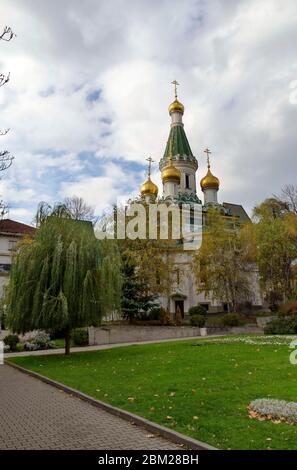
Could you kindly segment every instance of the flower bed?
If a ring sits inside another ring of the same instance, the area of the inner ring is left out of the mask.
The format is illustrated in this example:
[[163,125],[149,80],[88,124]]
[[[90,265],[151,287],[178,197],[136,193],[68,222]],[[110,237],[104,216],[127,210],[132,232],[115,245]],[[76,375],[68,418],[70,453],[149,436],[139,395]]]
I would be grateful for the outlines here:
[[287,345],[289,346],[292,341],[297,339],[297,335],[264,335],[258,334],[260,335],[248,335],[236,336],[218,337],[203,339],[203,344],[213,343],[218,344],[222,344],[241,343],[250,345],[261,346],[269,345],[278,346]]
[[256,399],[249,404],[248,408],[250,417],[255,418],[259,420],[270,420],[276,423],[285,422],[291,424],[297,424],[297,402],[289,402],[284,400],[270,399]]

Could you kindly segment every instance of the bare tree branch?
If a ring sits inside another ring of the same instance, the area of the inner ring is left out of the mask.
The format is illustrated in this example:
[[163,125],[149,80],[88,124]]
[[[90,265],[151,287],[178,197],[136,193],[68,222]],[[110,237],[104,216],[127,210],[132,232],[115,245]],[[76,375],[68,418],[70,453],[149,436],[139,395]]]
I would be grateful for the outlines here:
[[3,31],[0,36],[0,40],[9,41],[15,36],[17,36],[13,32],[10,26],[5,26],[3,30]]
[[288,206],[290,210],[296,214],[297,214],[297,187],[292,184],[290,184],[282,188],[282,193],[280,197],[280,199],[287,203]]
[[12,164],[12,162],[14,158],[10,153],[9,151],[5,150],[4,151],[0,151],[0,172],[5,170],[9,168]]
[[[9,168],[12,164],[14,158],[7,149],[0,152],[0,172],[5,170]],[[12,30],[10,26],[5,26],[0,36],[0,40],[6,41],[7,42],[11,40],[15,35]],[[0,199],[0,219],[3,219],[8,213],[8,206]],[[10,78],[10,72],[6,75],[1,73],[0,76],[0,87],[4,86],[8,82]],[[9,128],[4,130],[0,130],[0,137],[5,135],[9,132]]]
[[69,212],[71,216],[71,218],[78,220],[84,220],[93,221],[94,219],[94,208],[86,203],[81,197],[73,196],[65,199],[64,204]]
[[64,202],[57,202],[52,206],[45,202],[39,203],[34,221],[38,228],[49,216],[53,216],[61,218],[68,218],[76,220],[82,220],[91,222],[94,224],[97,220],[94,216],[94,209],[90,206],[81,198],[76,196],[71,196],[73,197],[65,198]]
[[10,73],[9,71],[8,75],[0,74],[0,87],[5,85],[10,79]]
[[0,220],[4,219],[8,214],[9,212],[9,206],[5,204],[3,200],[0,200]]

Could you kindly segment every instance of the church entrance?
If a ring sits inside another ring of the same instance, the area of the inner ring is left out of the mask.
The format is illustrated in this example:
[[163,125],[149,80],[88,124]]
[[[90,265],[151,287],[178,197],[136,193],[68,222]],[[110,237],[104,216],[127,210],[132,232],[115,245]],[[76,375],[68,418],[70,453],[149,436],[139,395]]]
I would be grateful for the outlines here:
[[178,306],[179,307],[181,314],[183,320],[184,318],[184,301],[182,300],[175,300],[175,318],[176,316]]

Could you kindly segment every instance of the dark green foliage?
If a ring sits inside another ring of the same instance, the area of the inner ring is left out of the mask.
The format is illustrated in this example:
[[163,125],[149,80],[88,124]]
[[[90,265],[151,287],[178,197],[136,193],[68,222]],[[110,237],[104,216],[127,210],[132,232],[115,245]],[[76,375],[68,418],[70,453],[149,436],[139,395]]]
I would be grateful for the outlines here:
[[190,307],[188,311],[188,314],[192,316],[195,315],[206,315],[207,313],[207,311],[202,305],[198,304],[198,305]]
[[75,329],[72,334],[72,338],[73,342],[76,346],[85,346],[89,344],[88,332],[86,329],[80,328],[79,329]]
[[122,315],[125,319],[132,320],[140,318],[147,317],[147,312],[157,305],[156,299],[156,295],[149,292],[147,285],[139,276],[137,272],[137,267],[133,258],[125,254],[122,257],[122,275],[123,279],[121,307]]
[[0,329],[6,329],[5,327],[6,319],[6,315],[4,306],[5,302],[5,296],[7,289],[6,285],[4,288],[3,298],[0,301]]
[[256,313],[256,317],[268,317],[272,316],[272,312],[270,311],[261,311]]
[[239,326],[242,322],[240,315],[236,313],[227,313],[229,314],[225,314],[222,318],[222,322],[224,326],[233,327],[235,326]]
[[222,317],[209,317],[211,318],[207,318],[206,325],[207,327],[212,328],[224,328],[224,323],[223,325]]
[[19,352],[23,352],[25,349],[25,344],[23,343],[17,343],[16,347],[16,351]]
[[278,334],[281,335],[285,335],[296,334],[297,332],[297,315],[293,315],[289,317],[280,317],[272,320],[265,326],[264,331],[265,334],[274,335]]
[[2,315],[0,311],[0,329],[4,329],[2,330],[6,329],[5,327],[6,317],[5,313],[2,313]]
[[158,320],[162,321],[166,313],[165,309],[162,307],[155,307],[151,309],[148,314],[148,319],[154,321],[158,321]]
[[12,330],[21,333],[36,329],[63,329],[67,332],[74,328],[98,323],[103,316],[113,310],[119,309],[121,279],[120,272],[120,263],[116,244],[111,240],[100,241],[95,238],[91,223],[55,217],[48,217],[41,225],[33,242],[29,244],[24,244],[15,258],[11,273],[7,323]]
[[51,340],[60,339],[64,339],[65,335],[65,331],[62,329],[51,329],[47,331],[50,336]]
[[205,317],[202,315],[195,314],[191,316],[191,325],[194,326],[199,327],[201,328],[205,326],[205,321],[206,323]]
[[13,334],[9,334],[11,335],[6,336],[3,341],[4,341],[4,344],[9,346],[10,347],[10,351],[16,351],[17,349],[17,344],[19,343],[19,339],[18,335]]

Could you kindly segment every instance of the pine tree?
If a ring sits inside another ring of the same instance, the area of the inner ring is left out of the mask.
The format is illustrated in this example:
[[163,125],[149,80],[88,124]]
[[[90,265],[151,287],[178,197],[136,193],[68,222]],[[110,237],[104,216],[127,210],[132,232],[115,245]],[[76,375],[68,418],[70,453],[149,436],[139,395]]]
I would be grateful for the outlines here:
[[139,274],[135,259],[127,254],[122,254],[122,274],[123,280],[121,306],[122,314],[125,319],[129,319],[130,322],[148,312],[149,310],[157,305],[156,299],[156,295],[150,292],[148,286],[141,278]]

